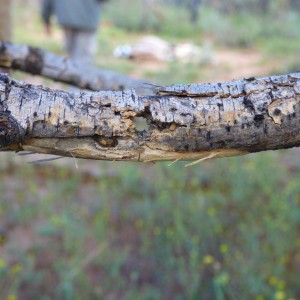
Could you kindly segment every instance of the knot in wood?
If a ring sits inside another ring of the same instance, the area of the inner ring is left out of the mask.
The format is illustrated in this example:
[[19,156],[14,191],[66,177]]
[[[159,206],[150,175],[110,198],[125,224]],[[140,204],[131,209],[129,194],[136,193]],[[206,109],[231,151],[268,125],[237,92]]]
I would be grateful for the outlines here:
[[2,148],[12,144],[19,143],[23,140],[23,136],[16,120],[11,116],[10,112],[5,111],[1,111],[3,112],[0,112],[0,148]]
[[96,137],[95,140],[99,146],[104,147],[102,148],[107,148],[116,147],[118,145],[118,141],[117,138],[112,138],[100,137]]

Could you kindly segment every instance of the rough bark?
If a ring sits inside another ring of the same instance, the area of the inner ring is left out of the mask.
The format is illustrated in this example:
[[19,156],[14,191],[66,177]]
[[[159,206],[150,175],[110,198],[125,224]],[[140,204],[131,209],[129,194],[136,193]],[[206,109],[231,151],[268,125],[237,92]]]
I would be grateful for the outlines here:
[[105,90],[121,90],[134,88],[139,94],[147,93],[146,81],[139,80],[123,75],[119,73],[90,66],[74,62],[68,58],[57,55],[43,50],[39,48],[35,48],[25,45],[16,45],[0,41],[0,67],[6,67],[37,75],[39,75],[58,81],[70,84],[80,88],[94,91]]
[[[251,78],[230,82],[193,85],[177,85],[157,89],[155,96],[138,96],[134,90],[121,91],[81,92],[77,94],[71,94],[63,91],[53,90],[43,86],[35,86],[14,80],[2,74],[0,80],[0,150],[27,150],[35,152],[94,159],[110,160],[146,161],[169,160],[198,160],[202,158],[208,158],[239,155],[260,151],[300,146],[300,72],[286,75],[276,76],[257,79]],[[143,123],[144,128],[139,127]]]

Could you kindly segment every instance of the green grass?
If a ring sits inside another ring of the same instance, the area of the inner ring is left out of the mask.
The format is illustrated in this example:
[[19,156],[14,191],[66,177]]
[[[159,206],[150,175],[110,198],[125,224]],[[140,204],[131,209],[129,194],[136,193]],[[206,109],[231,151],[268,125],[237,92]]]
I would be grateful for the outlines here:
[[[287,163],[283,160],[297,160],[297,153],[290,151],[290,153],[264,153],[245,157],[216,160],[187,169],[181,162],[169,167],[164,163],[147,166],[129,163],[107,163],[95,162],[95,167],[101,170],[102,176],[93,177],[79,170],[73,174],[67,168],[51,165],[32,167],[27,165],[16,167],[12,163],[3,168],[1,174],[1,211],[2,227],[6,229],[6,240],[3,244],[4,252],[9,251],[9,258],[0,261],[0,287],[3,297],[14,293],[21,299],[39,298],[42,292],[45,299],[102,299],[106,297],[129,299],[240,299],[240,294],[245,299],[280,299],[281,293],[296,300],[300,294],[296,275],[299,270],[300,257],[298,253],[300,242],[298,231],[300,224],[300,188],[298,182],[299,164]],[[30,246],[18,245],[18,240],[14,240],[20,230],[25,234],[22,239],[35,241]],[[9,188],[13,181],[15,189]]]
[[[126,299],[131,300],[182,299],[225,300],[229,299],[262,300],[291,300],[300,298],[300,290],[298,276],[300,269],[300,218],[299,151],[287,150],[209,161],[186,169],[181,161],[169,167],[167,163],[145,164],[77,161],[71,159],[69,164],[52,163],[41,165],[31,165],[16,159],[14,155],[1,154],[0,175],[0,299]],[[155,33],[174,42],[191,39],[200,45],[208,35],[217,46],[256,47],[265,53],[266,62],[289,56],[281,70],[288,71],[296,66],[299,35],[293,24],[298,21],[291,15],[286,15],[282,27],[280,18],[269,22],[258,16],[226,16],[208,8],[202,11],[199,22],[194,28],[187,22],[188,14],[172,9],[164,11],[164,20],[157,26],[156,16],[150,16],[146,23],[146,33]],[[121,1],[108,3],[103,17],[106,24],[99,32],[98,65],[125,73],[141,75],[160,84],[176,82],[189,83],[207,76],[207,69],[203,66],[171,63],[158,70],[143,70],[139,63],[112,58],[112,49],[119,44],[133,42],[145,33],[140,21],[139,6],[129,8]],[[22,6],[15,10],[15,41],[43,47],[62,54],[63,49],[56,26],[53,37],[49,38],[44,35],[36,6],[31,14],[23,2]],[[30,81],[32,77],[14,71],[14,77]],[[132,14],[123,12],[130,8]],[[52,85],[47,79],[44,84]]]

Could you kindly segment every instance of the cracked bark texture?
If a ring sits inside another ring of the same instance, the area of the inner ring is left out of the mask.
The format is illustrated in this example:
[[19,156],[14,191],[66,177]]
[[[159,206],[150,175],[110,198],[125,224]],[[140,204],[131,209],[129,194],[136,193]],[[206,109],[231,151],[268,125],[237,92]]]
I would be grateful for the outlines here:
[[176,85],[156,89],[154,96],[138,96],[134,90],[118,91],[84,92],[74,94],[52,89],[42,86],[35,86],[11,79],[3,73],[0,78],[0,150],[25,150],[66,156],[106,160],[150,161],[167,160],[197,160],[205,158],[232,156],[261,151],[300,146],[300,72],[286,75],[258,78],[249,78],[237,81],[194,85]]
[[36,75],[40,75],[54,80],[70,84],[80,88],[94,91],[103,90],[121,90],[133,88],[140,94],[149,93],[147,89],[144,81],[132,78],[119,73],[82,64],[76,63],[69,59],[43,50],[39,48],[35,48],[25,45],[16,45],[9,43],[0,41],[0,67],[10,68],[22,71]]

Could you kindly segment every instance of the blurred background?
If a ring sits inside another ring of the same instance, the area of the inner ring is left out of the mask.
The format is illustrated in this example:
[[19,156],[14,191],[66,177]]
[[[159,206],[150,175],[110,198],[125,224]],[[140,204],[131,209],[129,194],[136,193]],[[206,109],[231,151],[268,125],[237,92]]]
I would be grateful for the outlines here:
[[[300,269],[300,168],[298,148],[209,161],[187,168],[181,163],[136,163],[91,161],[68,158],[41,164],[29,164],[30,160],[39,160],[40,155],[22,156],[0,153],[0,298],[10,300],[25,299],[184,299],[223,300],[227,299],[284,300],[300,299],[299,273]],[[103,5],[101,25],[97,33],[98,50],[95,65],[100,67],[161,84],[221,81],[297,71],[300,67],[300,2],[296,0],[110,0]],[[50,38],[45,34],[39,11],[39,2],[35,0],[14,0],[13,5],[13,41],[18,44],[26,44],[64,55],[62,32],[57,24]],[[189,56],[164,59],[145,56],[128,59],[119,54],[124,45],[135,45],[148,36],[172,46],[190,44]],[[65,89],[65,85],[43,78],[13,71],[10,76],[29,82]]]

